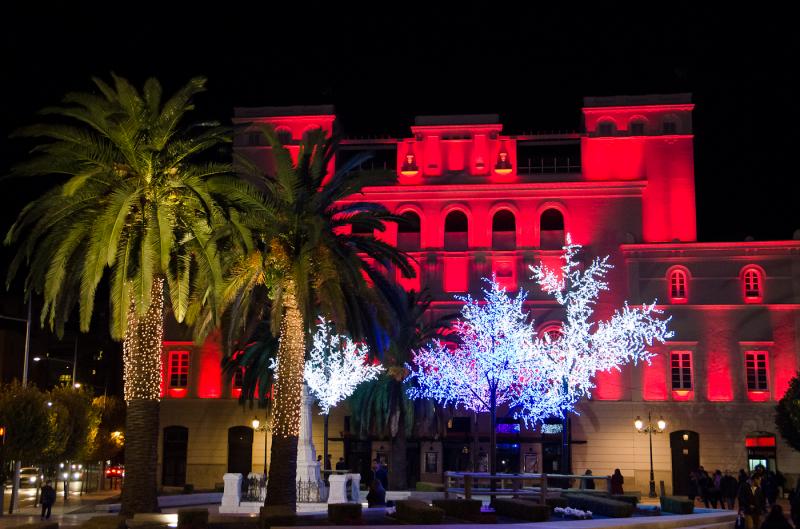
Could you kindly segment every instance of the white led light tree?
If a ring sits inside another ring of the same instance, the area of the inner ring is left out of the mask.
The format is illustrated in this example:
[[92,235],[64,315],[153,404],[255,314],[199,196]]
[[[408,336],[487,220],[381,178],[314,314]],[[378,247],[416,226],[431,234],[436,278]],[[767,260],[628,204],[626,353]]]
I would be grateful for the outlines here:
[[368,363],[369,348],[365,345],[356,343],[346,336],[337,334],[330,323],[320,316],[316,332],[313,338],[313,346],[305,365],[304,378],[310,392],[318,401],[324,420],[323,462],[328,456],[328,421],[330,410],[353,393],[357,386],[363,382],[376,379],[383,370],[382,366]]
[[524,389],[531,394],[538,390],[546,392],[547,379],[535,363],[536,355],[532,354],[535,338],[534,327],[522,309],[527,295],[522,291],[513,298],[494,280],[485,279],[490,287],[484,290],[484,301],[473,300],[470,296],[455,298],[464,302],[461,312],[461,318],[455,321],[454,328],[460,343],[452,348],[440,340],[435,340],[425,347],[413,353],[412,363],[405,365],[410,372],[407,381],[414,383],[407,392],[412,399],[430,398],[445,406],[450,405],[479,413],[489,413],[491,419],[489,472],[495,474],[496,432],[496,412],[499,405],[515,406]]
[[[533,277],[544,291],[551,293],[566,312],[566,319],[556,337],[547,334],[539,340],[539,346],[533,349],[552,382],[550,401],[560,402],[556,408],[561,411],[552,415],[563,418],[562,437],[562,471],[569,472],[569,448],[568,415],[581,398],[591,396],[597,373],[614,369],[620,370],[620,366],[631,362],[648,361],[652,354],[647,348],[657,342],[662,343],[674,335],[666,326],[671,318],[664,318],[654,304],[631,307],[626,303],[606,321],[593,321],[594,306],[601,292],[610,289],[604,278],[612,266],[606,257],[593,259],[583,270],[577,259],[581,246],[572,243],[568,234],[560,274],[542,265],[530,267]],[[544,419],[534,399],[519,399],[516,414],[530,426]]]
[[[531,267],[534,277],[544,291],[551,293],[566,312],[566,319],[558,336],[538,336],[523,309],[527,293],[521,290],[515,298],[510,297],[495,281],[489,281],[490,288],[484,291],[484,301],[480,302],[468,297],[456,297],[465,303],[459,320],[453,326],[461,342],[452,348],[437,340],[414,353],[409,378],[415,385],[408,391],[411,398],[426,398],[479,413],[491,413],[491,432],[490,472],[494,473],[496,445],[496,408],[504,405],[530,428],[550,417],[564,418],[564,443],[568,442],[567,417],[581,398],[590,396],[595,386],[594,378],[598,372],[616,369],[626,363],[648,360],[651,354],[647,348],[657,342],[663,342],[673,335],[667,328],[668,318],[662,318],[654,304],[631,308],[626,304],[607,321],[592,321],[594,306],[600,293],[609,287],[603,279],[611,267],[607,257],[595,259],[583,271],[576,258],[581,246],[572,244],[568,237],[560,275],[543,266]],[[565,443],[563,454],[568,464],[567,447]]]

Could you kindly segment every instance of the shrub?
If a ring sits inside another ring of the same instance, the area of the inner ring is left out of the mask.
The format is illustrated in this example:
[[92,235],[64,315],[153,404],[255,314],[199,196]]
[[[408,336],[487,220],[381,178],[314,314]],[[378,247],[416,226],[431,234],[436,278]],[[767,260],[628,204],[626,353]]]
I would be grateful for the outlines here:
[[638,503],[640,499],[639,496],[635,495],[617,494],[612,495],[607,498],[614,500],[623,501],[631,504],[635,507]]
[[124,516],[118,515],[103,515],[93,517],[80,524],[80,529],[125,529],[126,525],[125,523],[126,519]]
[[566,496],[568,502],[568,506],[573,508],[590,511],[594,514],[606,516],[615,518],[630,517],[633,513],[635,509],[631,503],[598,496],[579,494],[570,494]]
[[178,529],[207,529],[209,514],[207,509],[193,508],[195,509],[178,509]]
[[551,506],[539,504],[529,500],[501,498],[496,498],[493,503],[494,508],[497,514],[523,520],[535,522],[545,521],[549,519],[551,512]]
[[327,508],[328,512],[328,519],[330,523],[345,525],[361,524],[362,506],[360,503],[340,503],[338,504],[328,504]]
[[667,512],[677,514],[693,514],[694,504],[690,499],[671,496],[663,496],[660,498],[661,510],[663,512]]
[[423,482],[416,482],[416,491],[425,492],[444,492],[444,485],[439,483]]
[[417,524],[439,524],[444,517],[445,511],[441,508],[429,506],[427,503],[417,500],[400,500],[395,503],[396,508],[395,517],[405,522]]
[[558,507],[564,508],[568,506],[568,500],[564,497],[553,497],[545,499],[545,504],[550,508],[551,514],[555,508]]
[[480,517],[482,501],[475,499],[435,499],[432,506],[442,509],[446,515],[466,520],[475,520]]

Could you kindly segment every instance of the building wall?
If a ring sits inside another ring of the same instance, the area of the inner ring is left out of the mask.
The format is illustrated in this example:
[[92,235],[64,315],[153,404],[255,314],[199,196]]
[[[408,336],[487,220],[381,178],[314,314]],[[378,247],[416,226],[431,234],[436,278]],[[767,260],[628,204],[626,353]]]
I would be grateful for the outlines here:
[[[628,299],[632,304],[656,302],[672,320],[675,338],[666,345],[654,347],[652,363],[599,374],[592,399],[582,403],[573,419],[573,471],[582,473],[588,467],[598,476],[620,468],[625,478],[625,489],[646,490],[649,479],[648,437],[635,432],[632,420],[649,412],[668,421],[667,433],[653,436],[654,478],[672,489],[672,464],[668,432],[686,430],[699,434],[701,463],[706,469],[735,470],[747,467],[746,436],[775,434],[773,408],[797,370],[800,345],[800,241],[696,243],[691,105],[686,95],[669,96],[587,98],[584,110],[585,134],[563,136],[531,137],[504,135],[497,116],[419,117],[410,138],[380,141],[396,149],[398,178],[395,185],[366,187],[356,200],[378,202],[394,213],[415,212],[420,218],[419,246],[410,252],[420,277],[402,284],[429,289],[435,300],[433,312],[450,312],[461,305],[452,296],[463,291],[480,296],[481,279],[510,264],[513,273],[504,280],[509,288],[529,290],[528,309],[541,327],[563,320],[563,311],[530,280],[529,264],[560,265],[560,251],[547,246],[549,234],[543,234],[539,223],[544,210],[557,209],[563,216],[565,232],[584,247],[584,260],[608,254],[614,267],[607,276],[611,289],[598,300],[596,317],[607,318]],[[174,392],[165,374],[162,426],[181,425],[189,428],[187,482],[206,488],[220,481],[227,467],[227,430],[233,426],[249,426],[254,412],[237,404],[235,387],[220,373],[221,350],[215,337],[198,349],[185,342],[165,342],[165,367],[171,350],[190,349],[189,386]],[[332,108],[310,109],[237,109],[236,123],[270,124],[290,135],[293,154],[304,131],[317,126],[328,132],[335,128]],[[562,142],[581,142],[580,173],[546,174],[518,171],[516,149],[523,144],[540,145]],[[419,451],[420,481],[440,481],[451,450],[475,450],[470,441],[441,428],[437,435],[412,440]],[[744,358],[748,349],[768,352],[768,392],[748,392]],[[523,429],[518,435],[501,435],[501,442],[518,443],[521,456],[534,455],[541,470],[550,434]],[[676,350],[692,352],[692,389],[673,392],[669,353]],[[492,215],[505,208],[515,216],[514,244],[493,245]],[[335,409],[330,420],[330,450],[334,464],[344,452],[346,406]],[[444,228],[447,214],[458,209],[468,217],[467,235],[457,247],[448,243]],[[239,137],[236,148],[270,172],[269,149],[262,143]],[[745,300],[742,275],[746,266],[756,266],[763,274],[763,297]],[[777,467],[786,474],[800,474],[800,457],[777,438]],[[687,299],[671,300],[668,274],[678,266],[687,273]],[[264,434],[254,434],[253,471],[263,468]],[[370,459],[380,452],[391,454],[389,439],[368,439]],[[478,418],[479,451],[488,452],[488,417]],[[322,453],[322,417],[314,415],[313,433],[318,455]],[[398,228],[393,223],[376,236],[398,245]],[[425,459],[429,452],[437,455],[436,471],[426,472]]]

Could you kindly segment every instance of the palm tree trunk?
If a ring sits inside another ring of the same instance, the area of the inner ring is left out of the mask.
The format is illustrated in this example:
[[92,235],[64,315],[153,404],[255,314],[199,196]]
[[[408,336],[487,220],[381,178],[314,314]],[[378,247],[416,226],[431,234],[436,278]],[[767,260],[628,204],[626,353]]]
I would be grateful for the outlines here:
[[274,388],[274,401],[271,459],[265,504],[263,514],[284,514],[296,512],[296,490],[297,448],[301,407],[301,399],[305,360],[305,340],[304,319],[296,298],[294,282],[288,281],[284,291],[284,311],[281,323],[278,352],[278,379]]
[[159,421],[159,401],[161,390],[161,361],[163,330],[163,279],[155,279],[151,291],[151,303],[146,313],[139,317],[133,304],[128,314],[128,323],[123,347],[124,363],[124,390],[127,403],[125,443],[125,456],[126,472],[122,493],[121,513],[127,515],[137,513],[158,511],[156,488],[157,480]]
[[393,490],[404,490],[408,488],[407,481],[407,454],[406,421],[404,401],[402,393],[402,382],[393,379],[392,384],[395,385],[392,393],[397,396],[398,418],[397,431],[392,439],[391,450],[391,466],[389,470],[389,488]]

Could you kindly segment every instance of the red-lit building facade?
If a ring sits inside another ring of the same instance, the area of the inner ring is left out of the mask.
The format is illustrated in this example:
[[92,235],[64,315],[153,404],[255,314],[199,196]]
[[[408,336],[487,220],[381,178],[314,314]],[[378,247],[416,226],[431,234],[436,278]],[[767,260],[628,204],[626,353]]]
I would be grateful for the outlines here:
[[[664,481],[668,491],[683,492],[692,466],[734,471],[761,463],[790,475],[800,472],[800,457],[776,435],[772,411],[798,367],[800,316],[800,241],[721,243],[697,242],[696,229],[691,101],[687,94],[585,99],[583,132],[571,134],[517,134],[505,132],[496,115],[418,117],[408,138],[343,140],[340,162],[360,150],[375,150],[374,166],[397,169],[394,185],[367,187],[358,199],[376,202],[416,222],[377,234],[413,256],[418,277],[408,279],[395,270],[387,271],[408,289],[428,288],[435,300],[433,311],[453,312],[455,293],[480,294],[481,278],[495,274],[507,288],[529,291],[529,307],[541,332],[557,329],[564,315],[559,306],[530,280],[529,265],[543,261],[557,267],[565,234],[584,247],[584,258],[609,254],[615,267],[608,276],[611,290],[602,296],[595,314],[606,317],[626,300],[633,304],[656,300],[672,319],[675,340],[655,349],[652,364],[600,374],[592,400],[581,403],[572,421],[572,471],[607,474],[620,467],[627,489],[647,490],[649,467],[647,436],[638,434],[632,424],[637,416],[664,417],[668,429],[653,439],[656,481]],[[165,342],[165,397],[161,407],[163,484],[213,485],[228,469],[262,469],[265,437],[249,428],[254,412],[238,406],[236,380],[222,379],[219,348],[212,339],[199,349],[186,342]],[[454,417],[437,435],[409,441],[409,479],[438,482],[443,471],[466,468],[473,425],[467,417]],[[499,432],[498,470],[559,472],[560,426],[554,423],[531,432],[507,419]],[[235,119],[239,124],[271,123],[287,145],[297,145],[308,128],[335,129],[332,107],[238,108]],[[389,439],[360,439],[349,434],[349,411],[343,405],[331,415],[331,451],[335,462],[342,455],[353,469],[378,456],[390,457]],[[269,151],[255,126],[236,137],[236,149],[270,171]],[[480,457],[488,450],[488,422],[479,420]],[[322,421],[315,417],[314,434],[320,449]]]

